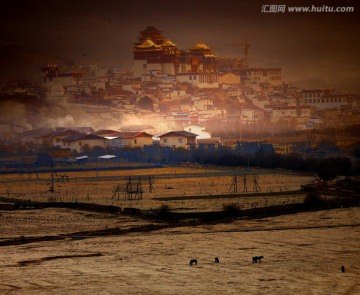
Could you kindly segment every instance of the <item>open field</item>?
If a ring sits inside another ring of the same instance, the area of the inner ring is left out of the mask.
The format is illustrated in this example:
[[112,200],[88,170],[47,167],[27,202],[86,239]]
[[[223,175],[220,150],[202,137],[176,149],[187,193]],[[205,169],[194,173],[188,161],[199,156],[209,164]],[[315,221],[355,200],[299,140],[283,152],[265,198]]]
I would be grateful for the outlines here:
[[[166,295],[185,294],[359,294],[360,256],[360,207],[282,215],[258,219],[237,219],[230,222],[217,222],[199,223],[191,220],[170,224],[123,215],[58,208],[9,210],[0,211],[0,294],[161,294]],[[38,177],[12,174],[1,175],[0,197],[20,200],[78,202],[139,208],[145,211],[167,203],[174,212],[213,211],[222,210],[225,203],[236,203],[242,208],[248,208],[302,202],[304,194],[297,192],[301,186],[315,181],[315,177],[277,170],[233,169],[214,167],[164,167],[132,170],[65,172],[57,174],[54,184],[54,192],[50,192],[51,178],[50,173],[39,173]],[[141,178],[143,198],[139,200],[126,200],[124,190],[130,175],[134,184]],[[264,259],[259,263],[252,263],[252,256],[264,255]],[[255,174],[259,191],[253,195]],[[198,259],[198,265],[189,266],[190,259]],[[68,181],[55,181],[66,174]],[[244,173],[247,181],[247,192],[244,192]],[[149,175],[154,191],[149,193]],[[235,176],[237,175],[237,193],[234,193]],[[220,264],[213,263],[215,256],[220,258]],[[113,192],[119,185],[120,191],[119,196]],[[341,272],[341,266],[345,267],[346,272]]]
[[[37,178],[35,174],[3,174],[0,178],[1,187],[0,196],[36,201],[52,201],[94,203],[99,204],[138,208],[143,210],[158,209],[164,202],[174,211],[182,212],[222,210],[224,204],[236,203],[242,208],[248,208],[302,202],[304,195],[292,193],[299,190],[301,186],[315,181],[314,176],[278,170],[252,169],[239,168],[203,167],[197,165],[188,167],[184,166],[125,170],[105,170],[69,172],[59,172],[56,179],[63,177],[61,181],[54,181],[54,192],[50,192],[51,182],[51,173],[39,173]],[[131,186],[133,191],[137,189],[141,181],[142,198],[138,199],[133,193],[132,200],[124,193],[129,182],[131,176]],[[263,193],[282,192],[277,196],[261,196],[253,198],[253,192]],[[114,192],[119,188],[119,193]]]
[[[180,294],[327,294],[360,294],[360,266],[358,262],[360,258],[360,229],[359,225],[360,207],[279,216],[264,219],[238,220],[229,223],[177,226],[154,231],[140,231],[129,234],[101,237],[96,236],[64,238],[60,240],[0,247],[0,294]],[[144,222],[127,217],[111,216],[107,214],[87,213],[77,211],[47,209],[39,210],[0,211],[2,237],[11,237],[16,233],[27,237],[35,235],[54,235],[110,227],[123,228],[141,226]],[[253,255],[263,255],[264,259],[260,263],[252,264]],[[198,265],[190,266],[188,261],[193,258],[198,259]],[[214,264],[214,257],[219,257],[220,263]],[[345,266],[345,273],[340,272],[341,266]]]

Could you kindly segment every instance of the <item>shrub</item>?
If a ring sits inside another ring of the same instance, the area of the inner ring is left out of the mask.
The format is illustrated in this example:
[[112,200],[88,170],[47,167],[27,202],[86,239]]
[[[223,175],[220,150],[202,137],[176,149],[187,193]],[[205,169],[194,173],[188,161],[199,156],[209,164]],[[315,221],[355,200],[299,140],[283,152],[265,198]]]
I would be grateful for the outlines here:
[[229,203],[231,204],[227,204],[223,205],[223,212],[228,216],[238,216],[240,214],[241,210],[240,206],[236,203]]
[[307,208],[315,208],[323,206],[325,202],[324,201],[319,195],[317,191],[310,191],[306,196],[303,203]]
[[171,211],[170,206],[166,204],[164,204],[160,205],[160,206],[157,211],[158,211],[158,216],[162,218],[167,217],[168,217],[168,216]]

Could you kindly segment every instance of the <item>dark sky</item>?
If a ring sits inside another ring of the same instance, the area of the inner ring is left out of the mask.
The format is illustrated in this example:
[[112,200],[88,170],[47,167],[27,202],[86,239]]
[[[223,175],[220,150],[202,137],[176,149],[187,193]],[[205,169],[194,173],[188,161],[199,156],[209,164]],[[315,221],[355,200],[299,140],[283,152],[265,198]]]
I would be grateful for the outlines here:
[[[95,62],[106,65],[118,65],[131,66],[132,47],[140,31],[151,25],[163,31],[163,35],[177,44],[180,49],[187,49],[196,42],[203,41],[219,55],[225,57],[242,57],[242,47],[230,46],[234,43],[242,43],[246,37],[251,44],[250,55],[250,64],[254,66],[283,67],[285,79],[291,82],[301,81],[310,85],[322,87],[335,87],[342,90],[355,90],[360,93],[360,5],[355,1],[304,1],[264,0],[260,1],[222,0],[217,1],[205,0],[82,0],[1,0],[0,5],[0,42],[12,43],[71,59],[78,62]],[[353,6],[355,11],[351,13],[261,13],[262,4],[284,4],[288,6]]]

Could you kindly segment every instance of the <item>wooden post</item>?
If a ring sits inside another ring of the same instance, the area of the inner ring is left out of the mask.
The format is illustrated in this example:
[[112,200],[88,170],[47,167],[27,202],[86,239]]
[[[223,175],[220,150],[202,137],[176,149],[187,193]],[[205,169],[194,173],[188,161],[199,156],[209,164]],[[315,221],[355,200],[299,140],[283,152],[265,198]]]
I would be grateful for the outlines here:
[[152,184],[151,176],[149,174],[149,193],[155,192],[155,190]]
[[229,194],[232,188],[233,188],[233,189],[232,193],[234,194],[238,192],[237,187],[237,178],[236,173],[235,175],[232,182],[230,187],[229,190]]
[[121,199],[120,198],[120,186],[118,185],[113,194],[112,199],[114,199],[117,194],[117,200]]
[[246,175],[245,173],[243,176],[244,185],[244,189],[243,192],[247,192],[246,176]]
[[259,185],[257,181],[256,175],[254,173],[254,181],[253,179],[254,183],[253,188],[253,192],[261,192],[260,186]]
[[53,162],[51,162],[51,184],[50,191],[53,192],[54,192],[54,175]]

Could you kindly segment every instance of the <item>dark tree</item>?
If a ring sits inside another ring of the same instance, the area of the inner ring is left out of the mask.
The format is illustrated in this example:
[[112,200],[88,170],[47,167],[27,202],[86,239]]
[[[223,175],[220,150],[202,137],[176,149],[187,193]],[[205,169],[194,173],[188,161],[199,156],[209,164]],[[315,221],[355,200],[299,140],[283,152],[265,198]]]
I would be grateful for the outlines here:
[[138,107],[146,110],[154,111],[153,101],[150,97],[146,96],[142,96],[144,97],[141,97],[137,104]]

